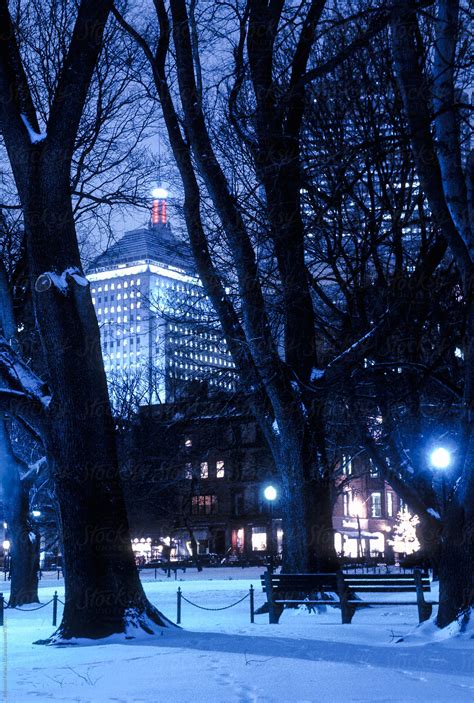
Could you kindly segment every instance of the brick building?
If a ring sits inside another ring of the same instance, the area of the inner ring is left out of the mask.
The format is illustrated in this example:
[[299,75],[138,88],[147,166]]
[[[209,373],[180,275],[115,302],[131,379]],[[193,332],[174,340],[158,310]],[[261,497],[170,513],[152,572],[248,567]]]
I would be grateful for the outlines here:
[[[238,554],[250,559],[281,550],[282,532],[278,497],[272,507],[264,497],[264,488],[270,484],[279,487],[272,458],[255,421],[241,400],[222,395],[208,399],[142,407],[133,442],[122,462],[135,550],[147,558],[155,556],[168,544],[174,557],[189,557],[192,537],[196,540],[198,553]],[[362,456],[352,459],[343,455],[335,470],[334,523],[336,551],[343,556],[375,556],[387,552],[389,538],[401,503],[397,495]]]

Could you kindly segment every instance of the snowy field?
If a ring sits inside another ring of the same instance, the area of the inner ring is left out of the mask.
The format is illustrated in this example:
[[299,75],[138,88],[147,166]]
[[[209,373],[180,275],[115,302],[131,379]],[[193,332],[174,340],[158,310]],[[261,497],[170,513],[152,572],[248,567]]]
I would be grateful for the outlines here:
[[[144,636],[137,640],[63,647],[42,647],[31,643],[52,633],[52,605],[31,612],[5,611],[5,628],[0,628],[0,700],[16,703],[31,701],[103,702],[234,703],[378,702],[382,703],[474,701],[474,640],[463,636],[436,641],[430,624],[417,628],[417,607],[385,606],[365,609],[355,614],[352,625],[341,625],[339,611],[329,607],[325,613],[312,614],[298,610],[284,612],[278,625],[268,625],[268,615],[257,615],[255,624],[250,624],[248,598],[235,607],[217,612],[202,611],[183,602],[182,630],[165,630],[156,637]],[[209,569],[198,575],[193,569],[175,579],[153,580],[153,571],[143,577],[149,599],[169,618],[176,619],[176,590],[179,585],[185,597],[198,604],[215,608],[228,605],[245,596],[251,583],[255,585],[256,607],[265,602],[259,584],[260,569],[222,569]],[[49,601],[55,589],[63,596],[62,582],[49,577],[41,581],[40,598],[43,603]],[[7,598],[9,583],[0,583]],[[405,642],[397,643],[398,638],[409,635]]]

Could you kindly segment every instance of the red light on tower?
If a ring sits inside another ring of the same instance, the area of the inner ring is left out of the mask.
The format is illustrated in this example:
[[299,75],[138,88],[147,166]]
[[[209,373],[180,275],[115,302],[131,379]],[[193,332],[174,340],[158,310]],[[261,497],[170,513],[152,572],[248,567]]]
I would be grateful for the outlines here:
[[168,196],[168,191],[162,187],[157,187],[152,190],[153,203],[152,206],[152,215],[151,217],[152,225],[165,224],[167,220],[167,207],[166,200]]
[[154,201],[153,199],[152,212],[152,224],[155,225],[159,223],[159,200],[155,199]]

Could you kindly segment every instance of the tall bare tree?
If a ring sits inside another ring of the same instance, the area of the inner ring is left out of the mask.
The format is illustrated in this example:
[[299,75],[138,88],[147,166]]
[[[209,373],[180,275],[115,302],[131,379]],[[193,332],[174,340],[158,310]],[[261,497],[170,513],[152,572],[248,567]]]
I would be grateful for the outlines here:
[[472,139],[471,122],[465,118],[465,112],[472,109],[463,95],[463,83],[473,69],[468,50],[471,18],[468,8],[456,0],[440,0],[435,3],[435,14],[422,24],[415,7],[404,0],[395,7],[392,24],[392,54],[410,133],[412,150],[421,186],[427,198],[435,222],[448,245],[458,270],[461,281],[460,299],[463,303],[466,322],[462,349],[464,364],[462,411],[459,417],[461,441],[458,448],[456,466],[457,480],[448,502],[442,536],[440,567],[440,606],[437,618],[438,625],[442,627],[462,616],[467,623],[474,604],[474,375],[474,265],[473,254],[474,232],[473,205],[474,161],[471,143]]
[[107,0],[83,0],[75,11],[74,29],[63,59],[44,130],[40,130],[34,98],[23,63],[7,1],[1,0],[0,8],[0,123],[24,216],[28,265],[36,319],[47,369],[51,396],[48,402],[44,394],[38,400],[47,414],[48,448],[54,461],[52,469],[63,537],[66,602],[62,620],[56,638],[89,637],[95,638],[140,627],[151,633],[153,624],[165,625],[168,621],[147,601],[134,563],[118,469],[114,432],[100,347],[99,331],[87,282],[82,272],[71,199],[71,165],[80,122],[103,41],[104,31],[112,3]]

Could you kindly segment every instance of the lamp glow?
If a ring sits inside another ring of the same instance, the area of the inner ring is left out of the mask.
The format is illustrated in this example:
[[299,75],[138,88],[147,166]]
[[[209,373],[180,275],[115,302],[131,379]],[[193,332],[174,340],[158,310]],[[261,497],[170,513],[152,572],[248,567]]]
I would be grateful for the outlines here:
[[10,548],[11,544],[9,540],[4,540],[2,544],[3,549],[4,551],[8,551]]
[[168,197],[169,193],[165,188],[161,187],[156,187],[152,189],[151,194],[153,198],[160,199],[165,199]]
[[451,461],[451,456],[450,452],[446,449],[442,447],[437,447],[431,454],[431,462],[434,468],[439,469],[446,469],[450,465]]
[[32,516],[36,518],[40,517],[41,515],[41,511],[39,510],[32,510]]
[[354,498],[352,501],[351,510],[352,516],[358,518],[364,517],[363,516],[363,505],[362,501],[358,498]]
[[271,502],[275,500],[277,496],[277,491],[275,487],[271,485],[268,485],[264,490],[264,496],[266,500],[271,501]]

